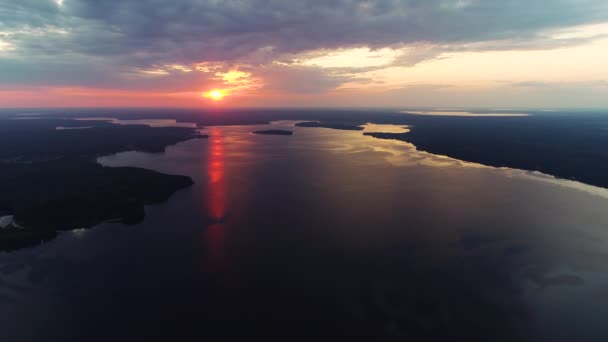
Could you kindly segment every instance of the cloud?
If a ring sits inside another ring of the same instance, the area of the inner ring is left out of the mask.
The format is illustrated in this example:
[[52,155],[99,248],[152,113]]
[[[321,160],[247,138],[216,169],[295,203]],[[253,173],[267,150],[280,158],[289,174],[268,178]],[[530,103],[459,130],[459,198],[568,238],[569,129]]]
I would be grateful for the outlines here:
[[0,21],[10,28],[47,30],[60,27],[70,33],[61,37],[53,37],[53,44],[41,44],[45,37],[22,39],[21,43],[30,43],[29,49],[56,52],[61,49],[96,55],[145,54],[161,58],[182,59],[229,60],[244,58],[271,46],[274,54],[296,53],[317,49],[359,46],[380,47],[424,41],[438,43],[483,41],[531,36],[542,30],[561,28],[604,20],[608,15],[608,5],[603,0],[556,0],[549,2],[532,2],[520,0],[502,1],[470,1],[410,0],[354,1],[350,0],[291,2],[268,0],[255,1],[131,0],[120,1],[66,0],[60,9],[54,1],[26,1],[0,10]]
[[[237,67],[252,74],[252,78],[263,79],[264,87],[268,89],[311,93],[333,89],[355,78],[356,68],[328,70],[318,67],[297,65],[288,61],[299,56],[309,56],[317,51],[361,48],[378,49],[394,49],[400,52],[391,65],[412,66],[425,61],[440,58],[445,52],[511,49],[549,49],[585,43],[598,37],[554,37],[550,33],[574,26],[601,22],[608,18],[608,2],[601,0],[555,0],[551,1],[503,0],[443,0],[293,1],[145,0],[102,1],[94,0],[20,0],[0,3],[0,84],[90,86],[98,87],[191,89],[225,85],[226,81],[217,78],[216,72],[226,72]],[[201,63],[214,64],[220,69],[215,72],[200,70]],[[177,64],[194,72],[168,68]],[[367,66],[366,72],[383,66]]]
[[336,88],[342,84],[354,79],[355,77],[337,74],[318,68],[306,66],[299,66],[279,65],[275,64],[266,67],[258,68],[257,73],[264,81],[264,90],[274,93],[302,93],[306,94],[315,93],[322,93]]

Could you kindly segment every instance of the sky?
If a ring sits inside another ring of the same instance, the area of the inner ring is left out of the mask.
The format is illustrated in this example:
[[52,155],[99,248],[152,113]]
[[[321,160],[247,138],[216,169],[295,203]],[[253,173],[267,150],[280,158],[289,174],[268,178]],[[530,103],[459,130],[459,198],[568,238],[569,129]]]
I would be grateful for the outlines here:
[[0,107],[117,107],[121,106],[214,107],[328,107],[549,108],[579,107],[608,108],[608,0],[373,0],[295,1],[273,0],[0,0]]

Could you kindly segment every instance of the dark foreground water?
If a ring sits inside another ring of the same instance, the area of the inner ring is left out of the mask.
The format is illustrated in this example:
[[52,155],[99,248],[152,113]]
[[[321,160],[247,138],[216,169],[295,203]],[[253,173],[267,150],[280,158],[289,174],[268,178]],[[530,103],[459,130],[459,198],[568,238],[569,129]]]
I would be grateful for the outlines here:
[[[107,223],[90,230],[68,231],[47,245],[0,255],[0,341],[136,341],[159,337],[172,341],[280,340],[285,341],[413,340],[520,341],[604,341],[608,340],[608,191],[522,171],[489,168],[414,151],[411,145],[363,136],[361,132],[289,127],[292,123],[282,122],[273,125],[218,127],[205,130],[211,138],[191,140],[169,148],[164,155],[128,152],[99,159],[106,166],[139,166],[168,173],[190,175],[196,186],[179,192],[164,204],[148,207],[145,222],[134,226]],[[253,135],[253,130],[287,128],[295,131],[293,136]],[[396,127],[369,127],[369,131],[386,131]]]

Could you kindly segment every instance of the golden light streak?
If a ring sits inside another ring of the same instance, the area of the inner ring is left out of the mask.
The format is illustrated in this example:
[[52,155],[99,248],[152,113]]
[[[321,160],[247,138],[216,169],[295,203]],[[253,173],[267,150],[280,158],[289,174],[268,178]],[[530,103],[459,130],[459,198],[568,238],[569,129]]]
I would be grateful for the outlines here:
[[239,85],[251,83],[250,82],[251,73],[249,73],[237,70],[231,70],[225,73],[219,72],[215,74],[227,84],[234,85]]

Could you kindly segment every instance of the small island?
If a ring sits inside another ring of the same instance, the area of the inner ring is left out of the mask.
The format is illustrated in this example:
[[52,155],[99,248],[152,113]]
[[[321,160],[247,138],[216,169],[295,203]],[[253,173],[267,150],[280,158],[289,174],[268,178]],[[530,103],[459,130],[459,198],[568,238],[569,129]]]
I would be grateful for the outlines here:
[[353,130],[360,131],[364,129],[361,125],[338,122],[323,122],[312,121],[308,122],[300,122],[295,124],[295,126],[300,127],[322,128],[326,128],[342,130]]
[[293,135],[293,132],[292,131],[284,130],[257,130],[259,131],[254,131],[253,134],[270,135],[279,135],[288,136]]
[[386,139],[393,140],[406,141],[408,132],[392,133],[394,132],[364,132],[363,135],[368,136],[369,136],[380,139]]

